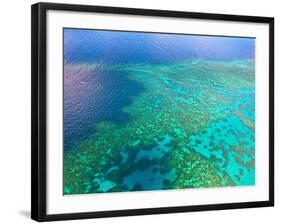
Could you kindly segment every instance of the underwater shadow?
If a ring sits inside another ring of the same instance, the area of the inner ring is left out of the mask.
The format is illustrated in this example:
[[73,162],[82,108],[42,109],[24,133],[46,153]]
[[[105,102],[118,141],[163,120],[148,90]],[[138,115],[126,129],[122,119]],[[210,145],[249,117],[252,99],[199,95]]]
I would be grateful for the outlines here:
[[83,74],[79,79],[79,80],[64,88],[64,150],[70,150],[74,143],[82,140],[95,133],[97,124],[101,122],[111,122],[118,125],[122,125],[131,120],[130,114],[123,111],[124,108],[132,104],[133,98],[137,96],[146,89],[138,82],[128,78],[128,73],[117,71],[108,71],[93,71]]

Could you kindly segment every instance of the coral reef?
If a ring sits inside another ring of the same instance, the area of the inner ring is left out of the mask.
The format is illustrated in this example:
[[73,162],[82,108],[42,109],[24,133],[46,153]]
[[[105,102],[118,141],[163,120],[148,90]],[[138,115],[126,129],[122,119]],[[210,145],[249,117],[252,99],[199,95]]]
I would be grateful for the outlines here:
[[[112,91],[112,74],[116,74],[113,81],[118,80],[118,89],[113,91],[120,93],[109,99],[105,115],[101,112],[100,118],[92,121],[90,116],[87,121],[91,121],[87,127],[87,135],[78,139],[72,139],[64,153],[64,194],[74,194],[129,191],[173,189],[255,185],[255,99],[254,60],[229,60],[225,61],[211,60],[187,60],[180,63],[166,63],[158,64],[138,63],[115,64],[105,68],[89,64],[88,66],[78,64],[74,66],[65,65],[67,85],[71,86],[79,80],[78,89],[86,85],[86,90],[80,91],[79,99],[94,93],[91,97],[96,97],[94,101],[79,104],[80,113],[89,110],[92,114],[99,113],[97,108],[103,108],[98,99],[103,95],[106,88]],[[65,109],[66,113],[72,113],[74,104],[70,103]],[[124,103],[113,106],[119,99]],[[111,74],[109,79],[100,78]]]

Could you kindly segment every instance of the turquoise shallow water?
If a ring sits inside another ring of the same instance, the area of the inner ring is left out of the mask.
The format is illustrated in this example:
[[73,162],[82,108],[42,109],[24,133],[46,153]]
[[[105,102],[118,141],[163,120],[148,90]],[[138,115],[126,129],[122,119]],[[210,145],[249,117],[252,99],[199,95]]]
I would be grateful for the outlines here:
[[[112,35],[105,39],[106,33],[101,34],[104,40],[98,38],[100,34],[88,32],[84,35],[72,32],[66,34],[65,47],[64,84],[64,194],[72,194],[152,190],[255,185],[255,65],[253,57],[254,40],[240,38],[224,39],[196,37],[189,38],[180,37],[177,41],[183,45],[174,44],[175,38],[168,36],[157,37],[141,35],[136,38],[126,35]],[[130,45],[131,49],[140,50],[129,54],[121,53],[119,49]],[[240,52],[233,49],[240,47],[244,50]],[[110,42],[110,48],[101,46]],[[227,46],[222,52],[221,46]],[[90,49],[97,51],[91,54]],[[182,53],[181,48],[186,49]],[[77,37],[81,38],[78,42]]]

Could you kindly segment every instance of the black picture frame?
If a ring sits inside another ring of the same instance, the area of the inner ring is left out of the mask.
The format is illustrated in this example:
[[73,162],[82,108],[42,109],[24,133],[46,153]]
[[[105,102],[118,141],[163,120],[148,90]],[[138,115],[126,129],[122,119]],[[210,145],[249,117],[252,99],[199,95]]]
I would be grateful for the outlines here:
[[[32,95],[31,116],[32,135],[31,176],[31,218],[37,221],[47,221],[94,218],[124,216],[185,212],[212,210],[247,208],[274,206],[274,18],[266,17],[231,15],[174,11],[128,8],[110,7],[66,4],[44,3],[32,4],[32,14],[31,23],[32,29],[31,33],[32,39],[31,56],[32,62],[31,66],[32,80],[32,86],[31,91]],[[203,205],[151,208],[92,212],[61,214],[54,214],[50,215],[46,214],[46,154],[46,146],[47,142],[46,133],[46,119],[47,115],[46,96],[46,21],[46,12],[49,10],[59,10],[81,12],[95,12],[116,14],[166,17],[185,18],[242,22],[249,22],[269,24],[269,121],[269,196],[269,200],[265,201]]]

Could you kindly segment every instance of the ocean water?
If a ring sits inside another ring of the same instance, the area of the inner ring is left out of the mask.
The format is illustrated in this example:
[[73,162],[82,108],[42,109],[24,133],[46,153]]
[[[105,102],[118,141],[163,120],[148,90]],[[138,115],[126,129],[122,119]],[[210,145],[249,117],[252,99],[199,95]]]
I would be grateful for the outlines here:
[[169,34],[72,29],[64,29],[64,194],[73,194],[119,192],[150,190],[165,190],[191,188],[247,186],[255,184],[255,39],[249,38]]

